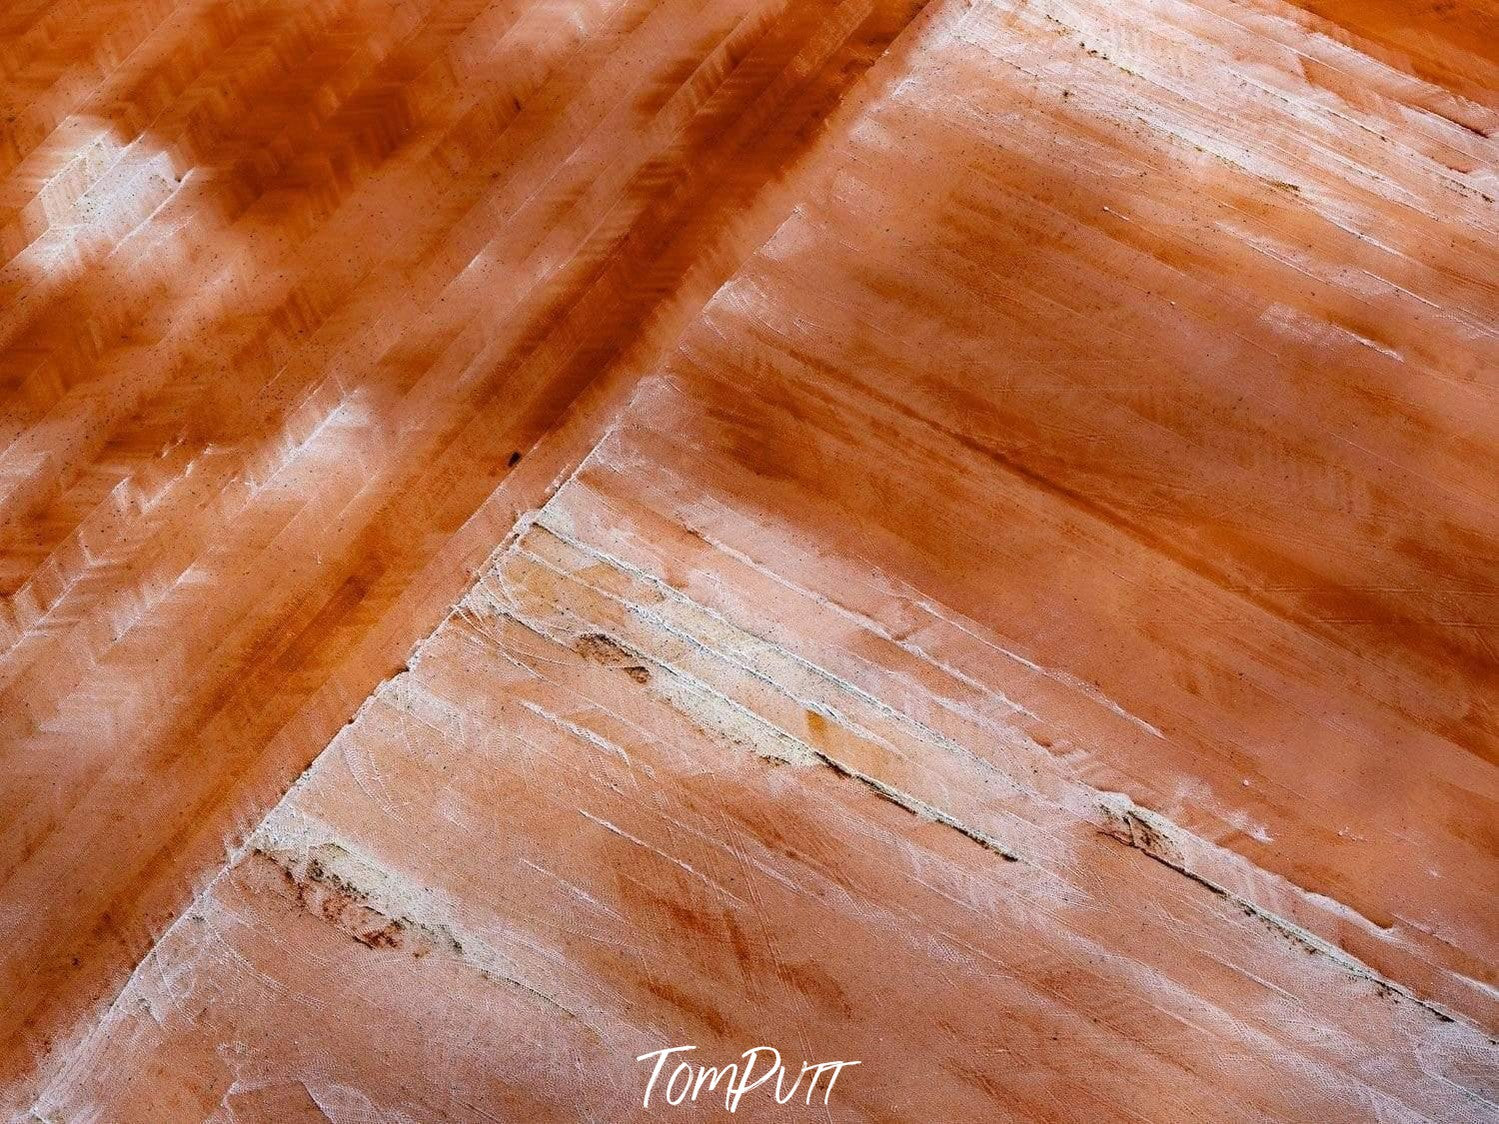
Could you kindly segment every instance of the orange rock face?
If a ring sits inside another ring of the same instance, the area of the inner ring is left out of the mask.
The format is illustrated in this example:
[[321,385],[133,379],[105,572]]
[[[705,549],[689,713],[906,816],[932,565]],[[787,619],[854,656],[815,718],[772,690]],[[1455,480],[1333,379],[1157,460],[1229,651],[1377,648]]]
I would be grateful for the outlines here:
[[[0,650],[0,1109],[20,1121],[654,1119],[662,1115],[891,1120],[1488,1120],[1499,1114],[1499,558],[1498,17],[1492,5],[1190,0],[496,3],[480,0],[27,1],[0,11]],[[743,1051],[776,1047],[782,1076],[748,1088]]]

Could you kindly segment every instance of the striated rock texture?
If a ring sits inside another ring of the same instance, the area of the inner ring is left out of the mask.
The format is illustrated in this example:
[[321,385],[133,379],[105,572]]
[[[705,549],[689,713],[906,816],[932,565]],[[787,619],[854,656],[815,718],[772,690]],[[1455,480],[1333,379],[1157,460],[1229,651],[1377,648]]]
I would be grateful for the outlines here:
[[747,1097],[738,1115],[881,1120],[1487,1120],[1499,1115],[1499,405],[1499,11],[1491,5],[1193,0],[534,2],[472,0],[20,0],[0,14],[0,1110],[49,1121],[620,1119],[722,1111],[723,1103],[643,1110],[647,1051],[690,1042],[712,1063],[769,1042],[790,1060],[860,1059],[815,1108]]
[[515,517],[588,448],[614,394],[786,213],[776,187],[832,107],[914,13],[912,6],[764,3],[282,3],[60,5],[5,13],[8,164],[4,317],[5,453],[0,454],[4,612],[0,616],[0,766],[6,778],[0,836],[5,931],[0,966],[0,1083],[24,1089],[36,1062],[90,1021],[210,872],[459,595]]

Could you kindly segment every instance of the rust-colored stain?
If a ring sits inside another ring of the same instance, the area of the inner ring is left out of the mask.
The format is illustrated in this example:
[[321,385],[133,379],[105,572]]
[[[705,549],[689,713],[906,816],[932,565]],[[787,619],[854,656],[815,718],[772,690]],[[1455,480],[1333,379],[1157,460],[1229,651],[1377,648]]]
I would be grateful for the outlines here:
[[[5,1118],[52,1121],[654,1119],[663,1114],[878,1120],[1487,1120],[1499,1115],[1499,511],[1499,167],[1499,16],[1491,3],[1031,0],[22,0],[0,8],[0,1096]],[[771,1084],[674,1099],[677,1067],[722,1066],[766,1044],[791,1066],[858,1060],[780,1107]],[[654,1084],[642,1056],[687,1044]]]

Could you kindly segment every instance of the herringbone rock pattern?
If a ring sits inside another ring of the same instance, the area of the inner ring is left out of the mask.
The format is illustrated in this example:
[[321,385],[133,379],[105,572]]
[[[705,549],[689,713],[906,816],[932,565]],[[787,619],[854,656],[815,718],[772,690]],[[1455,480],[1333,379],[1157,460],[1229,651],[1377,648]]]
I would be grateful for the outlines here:
[[863,1061],[826,1107],[835,1119],[1490,1119],[1498,1111],[1499,417],[1499,10],[1492,4],[1250,0],[219,0],[19,0],[0,11],[0,1108],[22,1120],[623,1119],[640,1112],[640,1052],[687,1040],[726,1058],[762,1039]]

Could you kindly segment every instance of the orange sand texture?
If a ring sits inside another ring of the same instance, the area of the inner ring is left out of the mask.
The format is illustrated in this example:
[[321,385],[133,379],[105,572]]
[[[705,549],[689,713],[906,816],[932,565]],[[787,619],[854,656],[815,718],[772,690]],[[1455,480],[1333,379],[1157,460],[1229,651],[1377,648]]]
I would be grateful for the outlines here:
[[777,1106],[768,1086],[743,1097],[738,1118],[858,1121],[1496,1121],[1499,1096],[1499,3],[1477,0],[5,0],[0,5],[0,1118],[34,1123],[729,1119],[722,1093],[644,1108],[649,1051],[691,1043],[703,1065],[770,1043],[788,1062],[858,1059],[828,1096]]

